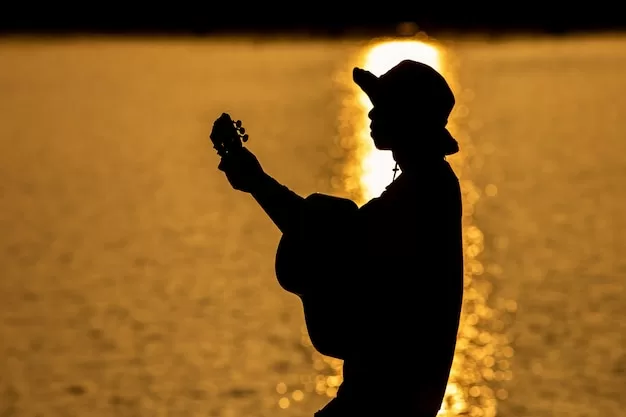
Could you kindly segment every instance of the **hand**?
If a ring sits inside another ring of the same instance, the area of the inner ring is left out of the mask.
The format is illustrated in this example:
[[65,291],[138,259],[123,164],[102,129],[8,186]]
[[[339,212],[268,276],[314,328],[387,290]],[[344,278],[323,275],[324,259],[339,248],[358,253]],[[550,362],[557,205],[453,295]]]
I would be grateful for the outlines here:
[[237,190],[251,193],[266,175],[261,165],[255,155],[246,148],[243,147],[228,154],[221,159],[218,169],[225,172],[227,178],[232,187]]

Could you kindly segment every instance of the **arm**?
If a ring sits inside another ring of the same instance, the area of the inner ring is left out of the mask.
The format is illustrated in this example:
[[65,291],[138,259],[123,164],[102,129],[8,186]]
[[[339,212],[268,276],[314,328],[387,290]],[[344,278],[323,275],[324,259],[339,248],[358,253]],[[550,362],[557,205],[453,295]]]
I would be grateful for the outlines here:
[[247,148],[243,147],[222,157],[218,168],[225,173],[227,178],[234,189],[245,192],[250,193],[283,234],[296,226],[303,226],[311,232],[315,230],[326,230],[322,234],[328,236],[331,230],[339,231],[349,229],[350,218],[358,211],[358,206],[352,200],[316,193],[311,195],[305,199],[278,182],[264,171],[256,157]]
[[289,189],[264,172],[250,192],[253,197],[274,223],[280,230],[283,233],[291,227],[303,209],[305,199]]
[[280,230],[285,233],[300,215],[304,206],[304,199],[278,182],[265,172],[255,155],[246,148],[242,147],[223,156],[218,167],[223,172],[234,189],[251,194]]

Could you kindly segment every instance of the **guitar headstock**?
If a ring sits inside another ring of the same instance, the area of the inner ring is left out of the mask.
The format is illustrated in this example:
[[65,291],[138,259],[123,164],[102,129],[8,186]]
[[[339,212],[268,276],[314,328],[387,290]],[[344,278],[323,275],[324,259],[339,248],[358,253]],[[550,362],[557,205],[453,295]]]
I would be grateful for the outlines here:
[[243,147],[242,142],[247,142],[249,136],[245,132],[241,120],[233,121],[229,114],[223,112],[222,115],[214,122],[210,138],[219,156],[223,157],[234,150]]

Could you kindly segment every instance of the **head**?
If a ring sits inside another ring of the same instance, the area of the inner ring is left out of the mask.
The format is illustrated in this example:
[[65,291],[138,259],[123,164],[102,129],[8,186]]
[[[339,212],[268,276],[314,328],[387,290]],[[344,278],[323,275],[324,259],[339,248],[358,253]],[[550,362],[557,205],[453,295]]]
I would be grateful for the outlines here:
[[455,98],[449,86],[441,74],[428,65],[410,60],[404,60],[384,74],[378,77],[368,71],[358,68],[353,69],[353,80],[369,97],[374,106],[368,115],[371,121],[371,135],[376,147],[381,150],[392,150],[394,154],[405,153],[413,153],[425,157],[443,157],[458,152],[458,144],[446,128],[448,117],[455,103]]

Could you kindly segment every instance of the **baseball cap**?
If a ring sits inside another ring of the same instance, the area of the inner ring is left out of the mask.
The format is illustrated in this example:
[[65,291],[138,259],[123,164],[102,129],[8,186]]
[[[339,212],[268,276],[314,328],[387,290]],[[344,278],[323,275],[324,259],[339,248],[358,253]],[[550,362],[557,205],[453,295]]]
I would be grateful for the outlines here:
[[380,106],[393,105],[415,113],[415,119],[419,122],[418,129],[431,132],[428,136],[429,141],[435,141],[424,145],[432,146],[444,155],[451,155],[459,151],[458,143],[446,128],[449,116],[455,104],[455,97],[450,87],[444,77],[432,67],[426,64],[411,60],[403,60],[384,74],[378,77],[369,71],[359,68],[353,68],[353,80],[368,96],[375,107]]

